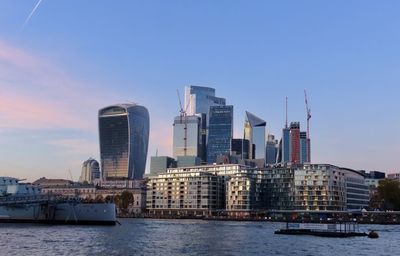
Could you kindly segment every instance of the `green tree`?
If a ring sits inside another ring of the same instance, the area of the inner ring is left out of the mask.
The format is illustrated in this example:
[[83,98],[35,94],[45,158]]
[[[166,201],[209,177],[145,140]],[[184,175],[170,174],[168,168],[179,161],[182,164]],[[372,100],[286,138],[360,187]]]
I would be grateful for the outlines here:
[[396,210],[396,211],[400,210],[400,182],[397,180],[393,180],[385,179],[379,183],[378,190],[378,195],[381,202],[384,210]]
[[130,204],[131,204],[134,202],[134,198],[132,193],[128,191],[123,191],[120,195],[116,195],[114,198],[114,200],[117,206],[121,212],[126,212]]
[[105,202],[103,196],[101,195],[97,195],[95,199],[94,200],[95,202],[100,203],[104,203]]

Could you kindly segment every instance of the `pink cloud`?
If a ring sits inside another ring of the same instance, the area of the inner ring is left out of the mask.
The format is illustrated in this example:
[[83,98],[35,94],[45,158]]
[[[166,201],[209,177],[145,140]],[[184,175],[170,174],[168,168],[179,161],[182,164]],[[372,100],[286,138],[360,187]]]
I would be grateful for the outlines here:
[[63,149],[63,153],[82,155],[87,155],[93,157],[95,157],[94,153],[95,154],[97,155],[99,148],[98,144],[96,143],[91,142],[85,139],[60,139],[56,140],[52,140],[47,142],[47,144],[59,147]]
[[107,92],[101,92],[101,90],[93,90],[94,86],[78,81],[57,65],[0,40],[0,127],[14,127],[30,129],[31,128],[68,128],[89,130],[96,131],[96,116],[98,108],[102,107],[104,103],[117,97]]
[[40,61],[26,52],[22,50],[12,46],[9,44],[5,42],[0,40],[0,61],[6,63],[10,65],[10,64],[20,68],[32,68],[40,64]]
[[160,155],[165,155],[172,156],[172,151],[173,137],[172,139],[173,128],[171,122],[160,120],[159,120],[152,122],[150,125],[150,143],[148,155],[150,156],[154,156],[156,151],[157,149],[159,154]]

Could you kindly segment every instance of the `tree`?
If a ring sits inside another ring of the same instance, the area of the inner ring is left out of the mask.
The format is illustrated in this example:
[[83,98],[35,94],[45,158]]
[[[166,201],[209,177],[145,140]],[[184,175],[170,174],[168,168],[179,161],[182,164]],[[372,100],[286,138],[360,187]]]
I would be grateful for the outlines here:
[[386,179],[379,183],[378,190],[378,195],[381,202],[384,210],[396,210],[396,211],[400,210],[400,181],[396,180],[392,180]]
[[131,192],[127,191],[123,191],[120,195],[116,195],[114,198],[114,200],[120,211],[127,211],[130,204],[133,204],[134,200],[133,194]]
[[97,195],[95,199],[95,202],[100,203],[104,203],[104,199],[102,195]]

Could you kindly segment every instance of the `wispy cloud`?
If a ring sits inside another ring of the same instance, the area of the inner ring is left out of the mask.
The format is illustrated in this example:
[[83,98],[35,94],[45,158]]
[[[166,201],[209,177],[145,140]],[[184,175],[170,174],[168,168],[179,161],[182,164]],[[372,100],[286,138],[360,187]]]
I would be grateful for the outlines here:
[[91,130],[95,131],[96,123],[96,116],[98,108],[107,103],[107,99],[113,100],[109,93],[98,90],[93,90],[94,86],[81,82],[50,61],[34,55],[22,49],[17,48],[6,42],[0,40],[0,127],[7,128],[15,127],[28,129],[33,128],[63,128]]

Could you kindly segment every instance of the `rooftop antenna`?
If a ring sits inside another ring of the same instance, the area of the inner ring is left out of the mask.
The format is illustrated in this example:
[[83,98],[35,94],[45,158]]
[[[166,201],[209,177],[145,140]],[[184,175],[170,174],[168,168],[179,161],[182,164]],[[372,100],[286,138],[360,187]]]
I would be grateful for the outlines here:
[[304,90],[305,100],[306,109],[307,115],[307,146],[308,162],[311,162],[311,156],[310,137],[310,124],[311,114],[311,110],[309,106],[308,101],[306,90]]
[[288,126],[288,97],[286,97],[286,116],[285,127],[287,130]]
[[155,156],[158,157],[158,149],[157,147]]

